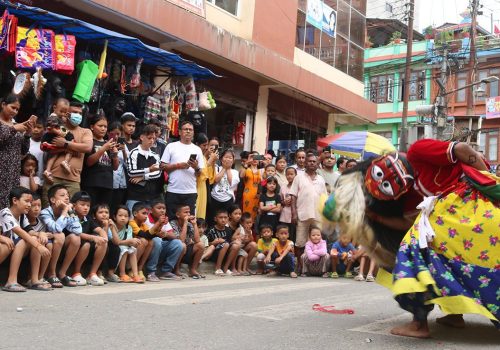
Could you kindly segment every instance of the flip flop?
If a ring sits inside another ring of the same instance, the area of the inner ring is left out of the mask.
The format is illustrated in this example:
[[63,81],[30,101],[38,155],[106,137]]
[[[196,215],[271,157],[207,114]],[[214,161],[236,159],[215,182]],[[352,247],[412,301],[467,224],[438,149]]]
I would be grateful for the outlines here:
[[50,283],[53,288],[63,288],[63,285],[59,279],[59,278],[54,276],[47,279],[48,283]]
[[27,289],[19,284],[18,283],[15,283],[11,284],[7,284],[3,287],[2,288],[3,291],[10,292],[26,292]]
[[192,275],[190,276],[191,278],[196,280],[201,278],[200,275]]
[[50,287],[47,287],[47,284],[41,283],[36,283],[31,285],[30,289],[40,291],[49,291],[53,288]]

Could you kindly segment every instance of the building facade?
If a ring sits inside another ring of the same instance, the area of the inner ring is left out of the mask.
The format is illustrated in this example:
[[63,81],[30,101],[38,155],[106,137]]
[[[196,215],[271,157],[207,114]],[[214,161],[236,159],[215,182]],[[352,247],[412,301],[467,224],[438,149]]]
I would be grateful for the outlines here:
[[[262,152],[275,146],[278,151],[292,151],[299,145],[314,147],[316,139],[334,131],[337,125],[373,124],[376,119],[376,105],[364,98],[363,63],[363,47],[365,28],[366,0],[281,0],[271,1],[245,0],[129,0],[97,0],[87,1],[59,0],[55,1],[33,0],[33,5],[86,20],[104,27],[121,28],[123,33],[133,33],[147,43],[179,54],[209,68],[222,78],[196,82],[197,89],[212,91],[218,106],[207,113],[209,136],[221,137],[225,130],[241,126],[243,138],[231,146],[237,151],[254,149]],[[326,23],[326,19],[315,17],[319,8],[324,16],[336,17],[333,22]]]
[[[403,105],[405,59],[406,55],[406,44],[391,44],[377,48],[365,49],[364,69],[365,91],[365,98],[377,104],[377,121],[375,125],[368,124],[361,126],[337,126],[336,131],[340,132],[358,130],[366,130],[383,136],[390,140],[395,146],[399,146],[399,140],[401,125]],[[413,43],[412,67],[409,85],[408,128],[408,140],[409,144],[422,137],[432,137],[430,126],[426,126],[417,115],[415,111],[416,107],[420,105],[429,104],[431,100],[431,80],[432,68],[425,62],[426,46],[425,41]]]

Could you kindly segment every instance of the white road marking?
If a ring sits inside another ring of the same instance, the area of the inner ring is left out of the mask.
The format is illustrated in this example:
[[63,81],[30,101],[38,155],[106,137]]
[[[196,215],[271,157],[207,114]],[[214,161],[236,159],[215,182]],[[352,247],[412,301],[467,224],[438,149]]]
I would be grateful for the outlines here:
[[260,318],[279,321],[280,320],[297,318],[312,312],[318,312],[312,310],[312,304],[319,304],[323,306],[327,306],[334,305],[336,310],[347,309],[354,309],[356,315],[357,309],[361,310],[361,306],[379,300],[386,300],[388,296],[380,295],[372,295],[368,293],[363,293],[365,294],[335,296],[304,301],[270,305],[266,306],[243,310],[227,312],[225,314],[238,317],[242,316],[249,317]]
[[[153,298],[139,299],[134,301],[166,306],[174,306],[197,303],[206,303],[215,300],[234,298],[238,298],[273,293],[273,294],[291,292],[302,290],[308,290],[316,288],[331,288],[334,286],[344,285],[344,283],[336,282],[325,283],[324,281],[320,282],[302,283],[292,284],[288,283],[279,285],[267,286],[264,287],[256,285],[255,281],[252,281],[254,286],[253,288],[248,288],[228,290],[223,290],[211,292],[187,294],[172,296]],[[267,279],[271,281],[279,281],[279,279]],[[285,281],[292,281],[289,279]]]
[[283,279],[252,277],[231,277],[214,278],[203,280],[192,280],[188,279],[181,281],[163,281],[155,283],[135,284],[136,283],[118,284],[114,284],[105,286],[93,287],[92,286],[71,288],[65,288],[61,291],[69,293],[83,295],[99,295],[118,294],[142,292],[147,291],[170,290],[188,288],[208,287],[243,284],[255,284],[269,282],[281,283],[288,282],[290,280]]

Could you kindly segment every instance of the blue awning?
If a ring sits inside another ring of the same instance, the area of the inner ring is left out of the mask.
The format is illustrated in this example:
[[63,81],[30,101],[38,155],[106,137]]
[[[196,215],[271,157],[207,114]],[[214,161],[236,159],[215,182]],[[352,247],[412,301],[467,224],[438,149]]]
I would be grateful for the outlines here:
[[10,13],[20,17],[26,18],[34,22],[35,27],[46,28],[54,30],[57,34],[64,34],[73,35],[78,39],[85,40],[97,44],[104,45],[105,40],[108,40],[108,48],[122,55],[131,59],[135,59],[144,58],[144,64],[157,67],[169,68],[175,76],[191,76],[196,79],[203,79],[217,77],[212,71],[193,62],[182,58],[178,55],[159,48],[147,45],[140,41],[139,39],[128,36],[76,19],[50,12],[40,8],[27,6],[20,4],[13,4],[8,1],[0,0],[0,7],[3,11],[6,7]]

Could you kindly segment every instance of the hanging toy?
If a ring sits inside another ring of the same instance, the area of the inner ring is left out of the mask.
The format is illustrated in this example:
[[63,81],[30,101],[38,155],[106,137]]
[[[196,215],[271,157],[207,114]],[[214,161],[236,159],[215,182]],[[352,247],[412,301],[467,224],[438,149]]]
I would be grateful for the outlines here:
[[141,80],[140,70],[143,62],[143,58],[140,58],[137,63],[135,73],[132,75],[130,83],[130,87],[133,88],[137,88],[140,86]]
[[42,74],[42,68],[38,67],[36,72],[32,75],[31,82],[33,86],[35,97],[38,101],[40,99],[42,95],[43,89],[47,81],[47,80]]
[[107,73],[104,72],[105,65],[107,54],[108,40],[105,40],[103,50],[101,54],[98,71],[97,79],[107,78]]
[[214,109],[216,107],[216,103],[212,96],[212,95],[210,91],[207,91],[207,97],[210,107],[210,109]]
[[30,88],[30,84],[31,82],[29,73],[20,73],[16,76],[12,92],[12,93],[16,95],[20,98],[24,97],[26,95]]
[[126,92],[127,83],[126,78],[126,69],[125,65],[122,65],[121,67],[120,84],[120,90],[121,94],[125,94]]

